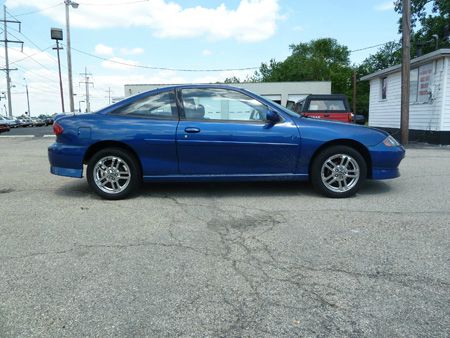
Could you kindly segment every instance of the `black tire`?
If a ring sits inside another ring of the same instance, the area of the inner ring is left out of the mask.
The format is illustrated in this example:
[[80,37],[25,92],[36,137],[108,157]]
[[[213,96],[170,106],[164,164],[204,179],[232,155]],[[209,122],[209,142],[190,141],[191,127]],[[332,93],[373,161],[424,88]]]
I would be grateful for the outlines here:
[[311,168],[311,182],[316,191],[328,197],[335,198],[344,198],[352,196],[358,191],[365,180],[367,176],[367,165],[365,160],[361,154],[356,150],[348,146],[336,145],[338,146],[332,146],[321,151],[314,159]]
[[[142,175],[138,164],[138,160],[132,154],[125,150],[120,148],[106,148],[99,151],[92,156],[88,163],[87,172],[87,180],[92,190],[101,197],[110,200],[117,200],[126,198],[137,191],[142,180]],[[120,174],[128,178],[121,178]],[[118,164],[116,169],[114,163]],[[116,162],[113,162],[115,158]],[[102,167],[106,169],[104,171]]]

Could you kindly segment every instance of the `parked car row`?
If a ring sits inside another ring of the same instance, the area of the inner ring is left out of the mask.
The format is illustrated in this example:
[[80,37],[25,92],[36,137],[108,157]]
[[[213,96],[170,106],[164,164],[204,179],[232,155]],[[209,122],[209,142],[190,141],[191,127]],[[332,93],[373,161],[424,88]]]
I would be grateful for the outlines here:
[[0,133],[9,131],[10,129],[9,123],[1,116],[0,117]]
[[40,117],[33,117],[21,116],[14,118],[0,116],[0,132],[8,131],[12,128],[25,127],[35,127],[53,125],[53,116],[43,115],[38,116]]

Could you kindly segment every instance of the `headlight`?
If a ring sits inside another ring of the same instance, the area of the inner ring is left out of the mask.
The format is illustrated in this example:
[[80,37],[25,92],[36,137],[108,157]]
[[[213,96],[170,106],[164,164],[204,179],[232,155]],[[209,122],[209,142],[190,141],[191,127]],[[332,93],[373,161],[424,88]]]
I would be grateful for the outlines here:
[[388,147],[395,147],[400,146],[400,144],[395,138],[390,135],[383,141],[383,144]]

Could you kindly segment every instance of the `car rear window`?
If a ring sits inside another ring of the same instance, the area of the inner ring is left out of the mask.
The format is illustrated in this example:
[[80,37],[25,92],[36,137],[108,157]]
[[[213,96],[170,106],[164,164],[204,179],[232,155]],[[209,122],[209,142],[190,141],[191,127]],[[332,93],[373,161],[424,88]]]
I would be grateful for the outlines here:
[[124,107],[122,107],[112,112],[111,114],[116,115],[120,115],[156,119],[178,119],[177,112],[175,106],[174,94],[171,90],[170,92],[164,92],[148,96],[144,98],[138,100]]
[[309,111],[346,111],[345,105],[343,101],[342,100],[330,99],[321,99],[319,100],[311,100],[309,106]]

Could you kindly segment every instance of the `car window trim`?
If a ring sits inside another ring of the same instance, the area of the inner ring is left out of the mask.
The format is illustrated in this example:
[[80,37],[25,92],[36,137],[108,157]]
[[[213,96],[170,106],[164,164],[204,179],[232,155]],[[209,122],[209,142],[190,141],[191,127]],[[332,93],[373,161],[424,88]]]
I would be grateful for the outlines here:
[[[206,122],[227,123],[245,123],[266,125],[269,121],[267,119],[263,120],[237,120],[215,119],[187,119],[185,115],[183,99],[182,90],[187,89],[193,89],[186,86],[186,88],[180,88],[175,91],[178,92],[177,99],[177,103],[179,106],[179,113],[180,121]],[[231,88],[229,90],[228,88],[224,90],[234,91],[255,100],[268,109],[267,110],[273,109],[265,103],[247,94]],[[218,89],[214,87],[205,87],[200,89],[204,90]],[[283,116],[277,111],[278,115],[280,116],[281,120],[280,122],[284,122],[285,120]]]
[[177,105],[176,89],[172,89],[170,90],[161,91],[157,93],[153,93],[147,96],[140,98],[139,101],[144,100],[152,96],[169,93],[171,93],[174,95],[174,99],[171,103],[172,114],[175,114],[170,117],[154,116],[150,116],[134,115],[133,113],[129,114],[125,114],[115,113],[125,109],[131,105],[137,102],[137,101],[130,102],[129,104],[120,107],[112,111],[107,113],[106,115],[115,116],[146,119],[151,120],[174,121],[180,121],[180,112]]

